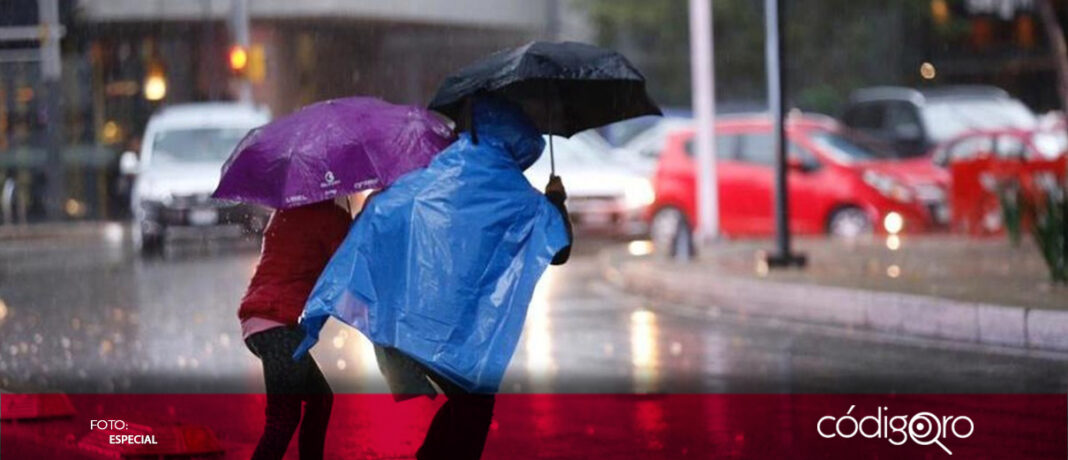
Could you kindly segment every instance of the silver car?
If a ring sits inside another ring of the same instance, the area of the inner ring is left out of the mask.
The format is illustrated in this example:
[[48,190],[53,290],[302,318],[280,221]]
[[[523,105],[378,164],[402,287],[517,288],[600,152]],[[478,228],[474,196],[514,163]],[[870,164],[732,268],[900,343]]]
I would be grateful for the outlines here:
[[[556,163],[556,174],[562,178],[568,194],[567,206],[575,229],[615,236],[636,236],[646,234],[646,225],[642,217],[646,209],[654,200],[654,193],[650,182],[644,175],[612,156],[610,147],[606,141],[593,131],[586,131],[569,138],[553,137]],[[538,161],[524,172],[533,186],[541,190],[548,181],[550,174],[550,157],[547,144],[546,150]]]
[[170,240],[179,238],[239,236],[251,232],[261,232],[266,223],[270,211],[261,207],[215,200],[210,197],[220,179],[221,167],[233,149],[250,130],[270,121],[269,111],[235,103],[197,103],[168,107],[152,116],[144,134],[139,158],[131,152],[125,153],[122,160],[124,172],[136,175],[131,195],[131,205],[134,218],[134,241],[143,252],[150,253],[162,250]]

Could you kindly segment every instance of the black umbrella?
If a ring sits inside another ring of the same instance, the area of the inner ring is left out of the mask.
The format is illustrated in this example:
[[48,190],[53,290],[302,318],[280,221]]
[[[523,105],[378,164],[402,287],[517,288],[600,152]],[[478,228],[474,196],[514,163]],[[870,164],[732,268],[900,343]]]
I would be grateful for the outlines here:
[[661,113],[646,92],[644,76],[623,56],[615,51],[577,42],[532,42],[514,49],[500,51],[465,67],[446,78],[428,107],[452,118],[460,129],[468,129],[469,121],[465,113],[470,98],[481,93],[502,96],[520,105],[542,133],[568,137],[580,131],[639,116]]

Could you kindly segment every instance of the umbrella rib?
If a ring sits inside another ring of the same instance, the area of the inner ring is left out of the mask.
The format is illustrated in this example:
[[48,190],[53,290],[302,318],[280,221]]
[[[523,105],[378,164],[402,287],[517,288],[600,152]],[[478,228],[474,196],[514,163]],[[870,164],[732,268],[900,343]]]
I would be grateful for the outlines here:
[[[364,157],[369,164],[375,177],[381,178],[382,172],[374,158],[374,155],[370,154],[367,149],[367,144],[364,136],[356,135],[357,133],[349,129],[349,125],[345,123],[341,123],[337,125],[348,134],[349,134],[350,138],[359,143],[361,153],[362,151]],[[367,117],[365,115],[364,119],[358,121],[364,122]]]

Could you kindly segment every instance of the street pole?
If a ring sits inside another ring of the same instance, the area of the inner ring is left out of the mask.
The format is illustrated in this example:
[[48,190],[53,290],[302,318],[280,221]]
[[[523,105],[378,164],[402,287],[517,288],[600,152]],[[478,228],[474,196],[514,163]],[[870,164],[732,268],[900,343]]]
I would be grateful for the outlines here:
[[59,220],[63,218],[63,204],[66,196],[65,183],[65,167],[62,151],[62,128],[63,118],[60,91],[62,70],[60,54],[60,40],[62,36],[62,27],[59,20],[58,0],[38,0],[38,11],[40,27],[40,52],[42,83],[44,91],[45,107],[45,126],[47,157],[47,164],[45,172],[46,188],[45,209],[49,220]]
[[[237,45],[242,47],[247,52],[250,48],[250,31],[249,0],[231,0],[231,29],[233,36],[233,42]],[[240,102],[248,104],[252,104],[252,92],[251,83],[246,75],[238,78],[237,85],[237,95]]]
[[712,22],[712,0],[689,0],[692,97],[696,123],[695,138],[696,155],[698,162],[698,222],[696,238],[698,243],[707,243],[715,239],[718,234],[719,221],[718,204],[718,187],[716,170],[715,131],[714,54]]
[[784,81],[781,63],[783,54],[782,25],[780,20],[781,8],[781,0],[765,0],[767,80],[767,95],[770,114],[773,118],[773,135],[775,151],[774,189],[776,249],[775,253],[767,256],[766,262],[769,267],[805,266],[806,258],[802,255],[794,254],[791,249],[789,222],[787,143],[783,102]]

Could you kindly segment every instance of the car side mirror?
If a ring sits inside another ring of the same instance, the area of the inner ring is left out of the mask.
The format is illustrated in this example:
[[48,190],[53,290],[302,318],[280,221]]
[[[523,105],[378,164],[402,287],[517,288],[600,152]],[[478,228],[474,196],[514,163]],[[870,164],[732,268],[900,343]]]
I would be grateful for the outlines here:
[[124,175],[137,175],[140,171],[140,162],[136,153],[131,151],[126,151],[121,154],[119,161],[119,172]]

